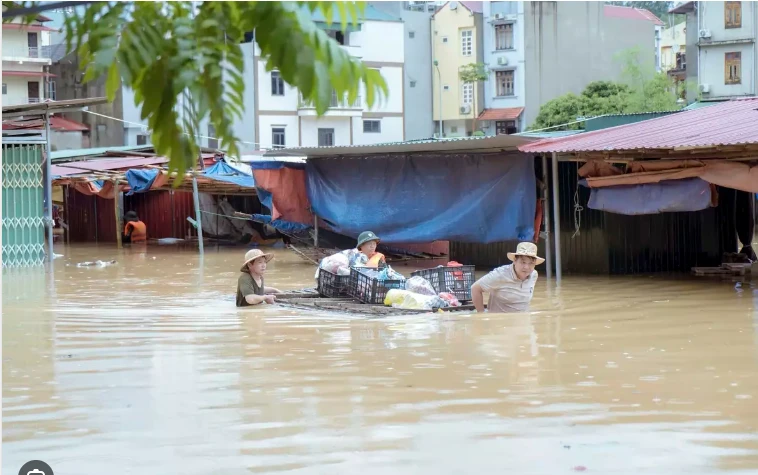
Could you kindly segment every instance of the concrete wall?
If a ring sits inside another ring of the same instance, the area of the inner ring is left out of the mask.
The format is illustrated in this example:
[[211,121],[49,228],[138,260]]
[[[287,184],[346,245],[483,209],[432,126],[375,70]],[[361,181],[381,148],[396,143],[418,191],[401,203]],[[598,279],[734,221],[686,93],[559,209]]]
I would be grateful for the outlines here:
[[698,36],[697,11],[698,1],[695,4],[695,11],[686,13],[686,30],[685,34],[687,63],[686,68],[686,101],[691,104],[699,99],[698,82],[699,57]]
[[538,114],[540,106],[550,100],[570,92],[578,94],[592,81],[605,80],[618,80],[623,66],[616,58],[619,53],[634,47],[639,47],[641,65],[651,71],[655,71],[655,52],[653,47],[655,25],[651,22],[604,17],[603,4],[599,2],[547,2],[525,2],[525,59],[526,109],[524,113],[524,125],[531,125]]
[[[105,76],[87,83],[82,82],[83,74],[80,70],[79,58],[74,54],[69,54],[60,61],[52,65],[50,69],[52,73],[56,75],[57,100],[99,97],[105,97]],[[117,121],[83,112],[71,112],[63,115],[90,126],[90,142],[92,147],[119,146],[125,145],[125,132],[123,124]],[[88,110],[111,117],[123,118],[124,114],[123,107],[125,100],[121,88],[117,93],[114,103],[90,106]]]
[[[699,58],[699,85],[708,84],[710,93],[703,93],[703,98],[716,98],[737,97],[757,94],[756,83],[758,79],[758,72],[755,67],[758,60],[755,43],[758,38],[756,31],[758,20],[758,5],[754,2],[741,2],[742,10],[741,28],[725,28],[725,15],[724,2],[710,1],[708,2],[698,2],[699,14],[699,26],[697,30],[705,29],[710,30],[712,37],[700,39]],[[725,84],[725,53],[741,52],[741,84]]]
[[38,82],[40,91],[38,98],[40,101],[44,99],[44,91],[45,83],[42,78],[26,77],[4,76],[2,82],[6,87],[6,94],[3,94],[2,99],[3,106],[10,105],[18,105],[28,103],[28,82]]
[[296,114],[288,114],[286,115],[262,115],[258,117],[258,125],[260,129],[260,144],[261,148],[268,149],[272,148],[272,128],[285,128],[285,147],[295,147],[300,145],[299,118]]
[[89,138],[80,131],[52,131],[51,136],[51,146],[52,150],[72,150],[76,149],[89,148],[90,144]]

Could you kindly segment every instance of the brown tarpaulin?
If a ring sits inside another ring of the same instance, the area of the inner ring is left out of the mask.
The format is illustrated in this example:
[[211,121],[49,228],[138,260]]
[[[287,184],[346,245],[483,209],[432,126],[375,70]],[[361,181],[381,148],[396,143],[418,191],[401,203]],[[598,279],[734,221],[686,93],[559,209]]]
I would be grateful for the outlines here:
[[257,169],[253,171],[256,186],[268,191],[272,194],[273,209],[271,211],[273,220],[281,218],[288,221],[311,225],[314,219],[310,209],[310,204],[306,190],[306,183],[305,170],[283,167],[275,170],[263,169]]

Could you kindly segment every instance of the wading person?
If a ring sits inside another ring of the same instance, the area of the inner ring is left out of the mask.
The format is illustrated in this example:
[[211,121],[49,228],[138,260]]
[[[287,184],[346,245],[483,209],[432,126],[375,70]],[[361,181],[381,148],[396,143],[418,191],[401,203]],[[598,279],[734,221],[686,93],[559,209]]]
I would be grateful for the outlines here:
[[383,254],[376,251],[380,238],[370,231],[364,231],[358,236],[357,249],[367,257],[368,261],[364,267],[381,268],[386,267],[386,262],[385,257]]
[[502,266],[492,271],[477,281],[472,287],[472,299],[477,312],[484,312],[484,306],[483,292],[489,292],[488,311],[492,313],[506,313],[527,311],[531,300],[533,296],[533,292],[538,276],[535,266],[545,262],[543,258],[537,256],[537,246],[530,242],[523,242],[518,245],[515,253],[507,253],[508,258],[514,263]]
[[276,301],[274,294],[282,292],[274,287],[264,287],[264,276],[268,262],[275,256],[265,253],[258,249],[249,250],[245,255],[245,260],[240,270],[242,274],[238,278],[236,301],[236,307],[243,307],[265,303],[272,304]]
[[144,222],[140,221],[135,211],[130,211],[125,214],[124,218],[125,224],[122,240],[123,243],[132,243],[145,242],[147,238],[146,231],[146,226]]

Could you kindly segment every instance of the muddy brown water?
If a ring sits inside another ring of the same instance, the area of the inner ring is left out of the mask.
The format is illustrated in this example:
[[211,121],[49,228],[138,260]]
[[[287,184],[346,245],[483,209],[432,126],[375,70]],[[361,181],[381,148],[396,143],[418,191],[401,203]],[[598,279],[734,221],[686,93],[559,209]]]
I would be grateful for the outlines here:
[[[758,289],[748,283],[671,277],[566,277],[559,288],[539,281],[530,313],[510,315],[423,315],[371,319],[274,307],[236,309],[234,291],[243,249],[209,249],[201,261],[195,250],[156,246],[117,253],[111,246],[58,248],[65,256],[54,261],[54,271],[5,271],[3,281],[3,473],[16,473],[27,460],[40,459],[51,465],[56,474],[143,473],[221,474],[241,473],[372,474],[617,473],[758,473]],[[288,290],[312,285],[314,269],[286,251],[277,251],[266,282]],[[77,261],[117,258],[117,265],[103,268],[76,268]]]

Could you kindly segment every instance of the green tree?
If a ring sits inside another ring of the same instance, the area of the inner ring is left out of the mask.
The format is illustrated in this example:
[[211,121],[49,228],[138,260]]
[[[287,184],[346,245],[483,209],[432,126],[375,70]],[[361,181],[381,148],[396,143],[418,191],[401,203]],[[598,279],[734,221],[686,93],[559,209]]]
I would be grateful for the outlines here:
[[[121,82],[135,92],[135,103],[151,131],[156,152],[170,158],[169,167],[182,173],[197,160],[199,148],[196,140],[201,120],[208,118],[220,140],[220,146],[227,149],[230,155],[238,155],[238,139],[232,129],[233,120],[242,118],[245,81],[243,77],[244,62],[240,46],[248,32],[253,32],[268,71],[276,69],[285,81],[299,90],[305,100],[313,103],[318,113],[323,114],[329,106],[333,91],[350,102],[356,101],[361,81],[365,85],[367,105],[371,106],[382,96],[387,94],[387,87],[378,71],[368,68],[350,55],[313,22],[313,16],[320,13],[330,25],[336,17],[344,33],[350,23],[356,24],[365,7],[359,2],[266,2],[173,1],[169,2],[88,2],[67,16],[65,22],[68,51],[75,50],[81,58],[86,82],[107,74],[106,88],[108,98],[112,101]],[[23,14],[29,22],[41,11],[61,6],[53,3],[41,7],[38,2],[4,2],[3,22]],[[178,111],[178,97],[187,93],[193,98]]]
[[657,73],[652,66],[645,66],[639,57],[640,53],[639,48],[633,48],[620,53],[616,59],[623,63],[622,76],[622,82],[628,86],[630,93],[623,108],[623,112],[628,113],[651,112],[675,110],[679,108],[677,102],[678,96],[676,83],[665,73]]
[[470,63],[459,68],[459,75],[464,84],[468,83],[473,84],[473,101],[474,99],[473,107],[474,117],[472,127],[473,128],[472,133],[477,131],[478,110],[477,103],[477,96],[476,92],[479,83],[488,79],[488,75],[489,73],[487,67],[484,63]]

